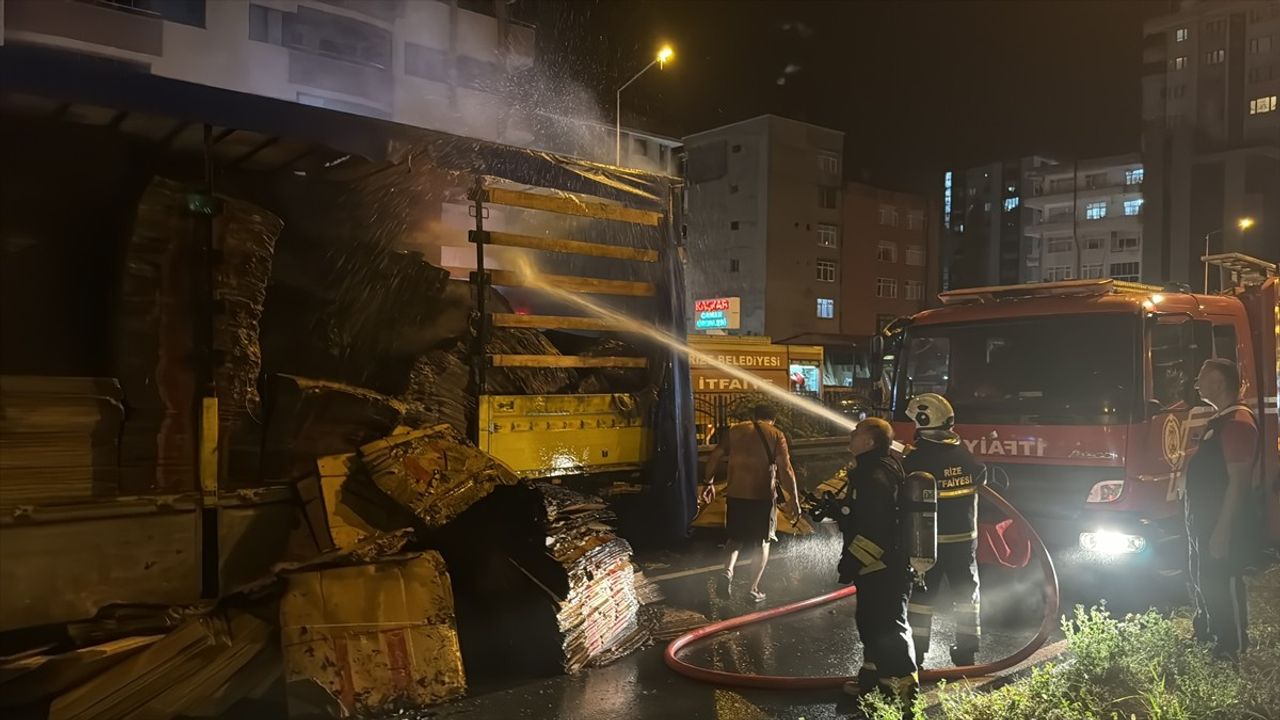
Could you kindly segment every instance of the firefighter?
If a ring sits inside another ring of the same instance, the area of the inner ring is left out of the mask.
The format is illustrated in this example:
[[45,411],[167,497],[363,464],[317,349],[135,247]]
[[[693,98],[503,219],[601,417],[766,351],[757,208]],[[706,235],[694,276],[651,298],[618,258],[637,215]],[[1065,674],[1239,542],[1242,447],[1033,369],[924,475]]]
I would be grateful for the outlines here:
[[915,661],[921,667],[929,648],[934,608],[942,595],[939,591],[945,578],[952,604],[955,627],[955,643],[950,649],[951,660],[957,666],[973,665],[980,641],[979,579],[976,559],[977,537],[977,488],[985,482],[985,468],[968,450],[954,431],[955,417],[950,403],[942,395],[927,393],[909,399],[907,413],[916,425],[916,445],[903,461],[905,473],[921,471],[934,475],[938,484],[938,555],[935,565],[925,576],[925,589],[915,589],[908,609],[915,647]]
[[893,428],[881,418],[870,418],[860,422],[851,436],[850,449],[854,457],[849,472],[846,501],[839,518],[845,544],[839,567],[840,583],[855,582],[858,588],[855,615],[858,632],[863,644],[863,664],[856,683],[847,683],[844,690],[850,694],[862,694],[878,690],[895,698],[908,710],[918,687],[918,678],[907,615],[907,606],[912,580],[908,558],[899,545],[900,537],[898,495],[904,479],[903,467],[891,453]]

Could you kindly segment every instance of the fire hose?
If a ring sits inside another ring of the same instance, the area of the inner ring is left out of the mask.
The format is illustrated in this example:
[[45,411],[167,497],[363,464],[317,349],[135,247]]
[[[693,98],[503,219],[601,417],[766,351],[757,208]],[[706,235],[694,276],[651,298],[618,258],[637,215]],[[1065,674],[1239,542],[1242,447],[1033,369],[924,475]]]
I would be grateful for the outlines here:
[[[678,654],[692,643],[722,633],[821,606],[856,594],[857,586],[851,585],[826,594],[789,604],[709,624],[680,636],[669,644],[664,655],[666,665],[677,673],[698,681],[740,688],[783,690],[803,690],[839,688],[857,678],[836,676],[818,677],[796,677],[735,673],[696,666],[679,659]],[[921,681],[952,680],[987,675],[1015,666],[1028,658],[1040,648],[1057,626],[1060,599],[1056,571],[1046,546],[1030,524],[1013,506],[988,486],[981,486],[980,492],[997,507],[1026,529],[1045,578],[1046,604],[1044,615],[1037,634],[1021,648],[1005,658],[982,664],[925,670],[920,673]]]

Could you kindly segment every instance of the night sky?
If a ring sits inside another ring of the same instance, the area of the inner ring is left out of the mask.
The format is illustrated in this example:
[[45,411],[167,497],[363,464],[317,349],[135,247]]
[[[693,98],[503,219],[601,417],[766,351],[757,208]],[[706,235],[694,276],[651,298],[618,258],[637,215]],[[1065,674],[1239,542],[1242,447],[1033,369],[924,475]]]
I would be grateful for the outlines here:
[[1170,9],[1170,0],[947,2],[726,2],[717,0],[653,2],[538,0],[532,18],[538,25],[538,62],[549,72],[579,81],[597,96],[611,119],[615,87],[650,60],[663,40],[673,43],[678,59],[661,73],[654,69],[624,93],[624,108],[644,116],[644,128],[677,136],[765,113],[773,113],[846,131],[846,177],[904,190],[931,191],[941,170],[1033,153],[1092,156],[1139,150],[1142,21]]

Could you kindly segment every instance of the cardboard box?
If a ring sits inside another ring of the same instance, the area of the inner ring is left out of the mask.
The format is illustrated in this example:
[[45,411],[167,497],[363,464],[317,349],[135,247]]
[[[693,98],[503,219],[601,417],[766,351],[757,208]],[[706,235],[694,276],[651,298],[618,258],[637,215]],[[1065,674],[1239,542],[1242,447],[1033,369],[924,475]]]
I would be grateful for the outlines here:
[[425,706],[460,696],[465,692],[465,678],[458,641],[452,593],[445,563],[437,552],[392,556],[373,563],[294,572],[286,576],[287,586],[280,608],[283,656],[290,717],[344,717],[390,709]]

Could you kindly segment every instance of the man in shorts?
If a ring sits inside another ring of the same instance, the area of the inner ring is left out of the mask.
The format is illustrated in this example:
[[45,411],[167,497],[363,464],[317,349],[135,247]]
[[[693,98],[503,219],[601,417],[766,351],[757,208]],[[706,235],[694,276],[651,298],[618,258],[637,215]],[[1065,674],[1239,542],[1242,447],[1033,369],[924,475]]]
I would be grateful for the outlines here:
[[715,498],[714,479],[722,461],[727,458],[726,523],[728,556],[723,574],[719,580],[720,592],[726,596],[732,593],[735,566],[742,550],[760,547],[760,557],[749,592],[750,599],[756,604],[764,602],[765,596],[758,588],[769,557],[769,543],[775,540],[776,518],[775,503],[779,486],[787,493],[786,510],[791,516],[799,516],[800,510],[795,476],[790,460],[787,442],[782,432],[775,427],[776,411],[766,403],[754,407],[753,420],[735,424],[728,428],[707,462],[703,501],[709,503]]

